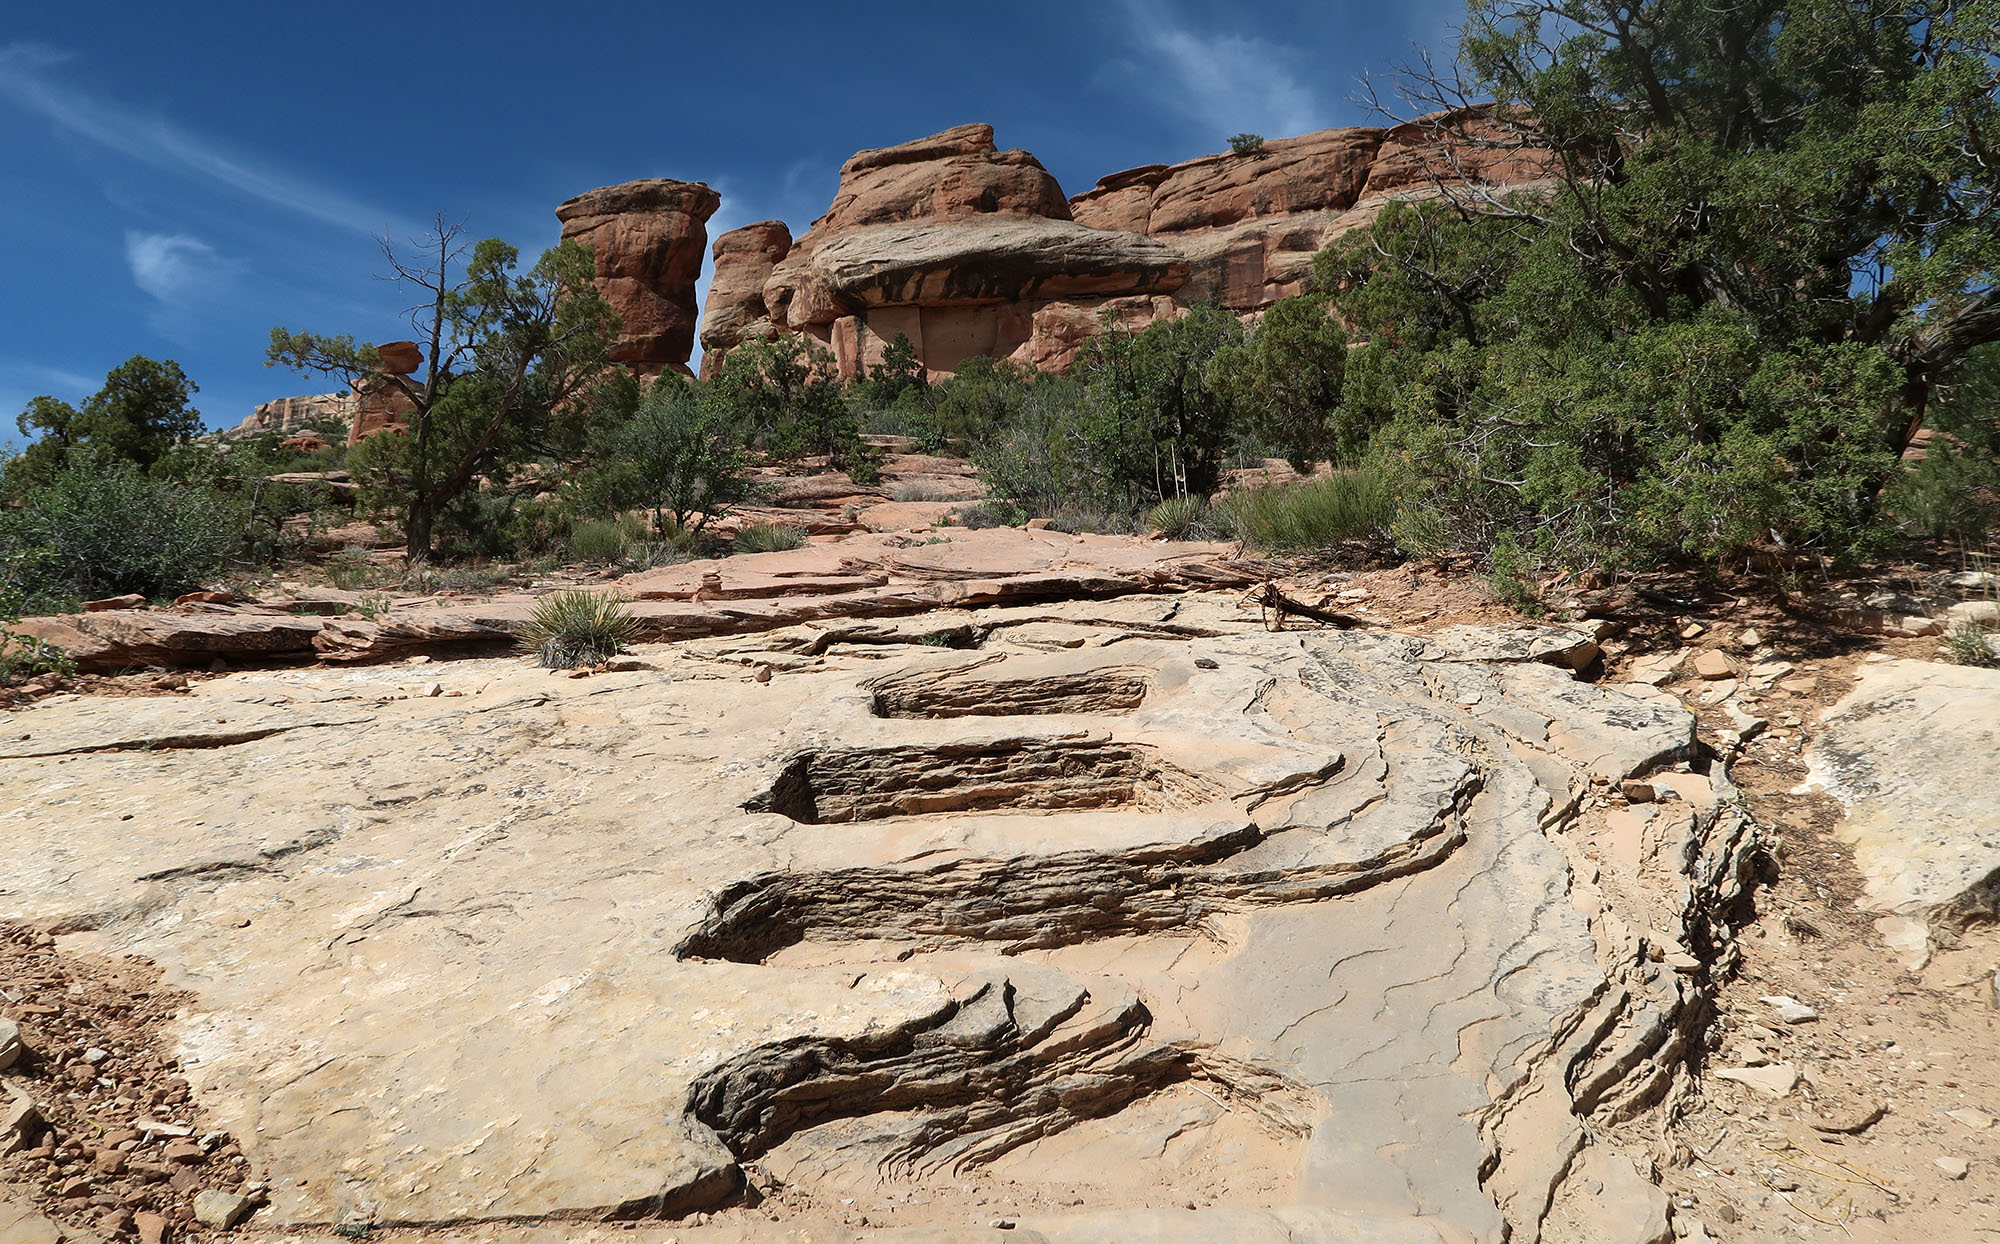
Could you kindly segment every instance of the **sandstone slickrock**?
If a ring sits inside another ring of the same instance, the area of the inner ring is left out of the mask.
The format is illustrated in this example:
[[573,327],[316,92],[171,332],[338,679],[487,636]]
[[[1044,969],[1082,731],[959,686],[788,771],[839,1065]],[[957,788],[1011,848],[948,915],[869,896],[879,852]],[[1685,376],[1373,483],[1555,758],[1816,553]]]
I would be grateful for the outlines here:
[[707,245],[706,223],[720,205],[720,196],[705,184],[648,178],[595,190],[568,200],[556,208],[564,239],[589,244],[595,253],[598,286],[621,319],[621,334],[611,356],[647,376],[671,369],[685,372],[694,345],[697,310],[694,291]]
[[1867,905],[1884,914],[1882,924],[1892,943],[1916,956],[1974,924],[2000,920],[2000,802],[1992,797],[1993,774],[2000,771],[2000,671],[1905,659],[1862,663],[1856,688],[1822,717],[1821,729],[1806,757],[1811,771],[1807,783],[1838,798],[1848,814],[1833,832],[1850,846],[1867,889]]
[[[968,609],[810,625],[640,649],[638,668],[570,681],[502,659],[426,665],[446,696],[398,699],[409,672],[390,666],[235,674],[154,703],[146,733],[195,739],[243,716],[293,726],[179,751],[104,748],[129,734],[130,703],[76,698],[15,714],[33,749],[0,768],[0,892],[79,949],[147,955],[195,999],[173,1033],[196,1096],[271,1180],[270,1228],[355,1221],[394,1225],[686,1213],[730,1202],[750,1171],[884,1223],[924,1187],[1075,1187],[1076,1213],[1026,1212],[992,1239],[1535,1241],[1552,1206],[1603,1226],[1596,1240],[1658,1240],[1668,1203],[1600,1133],[1646,1112],[1680,1076],[1708,985],[1635,954],[1629,925],[1723,952],[1756,838],[1720,776],[1633,872],[1596,879],[1569,837],[1591,777],[1646,777],[1692,756],[1693,721],[1682,708],[1581,683],[1562,668],[1384,632],[1271,632],[1227,595],[1213,593]],[[900,548],[901,571],[966,588],[950,549]],[[1623,916],[1603,897],[1628,881],[1650,906]],[[1494,649],[1566,651],[1516,639]]]

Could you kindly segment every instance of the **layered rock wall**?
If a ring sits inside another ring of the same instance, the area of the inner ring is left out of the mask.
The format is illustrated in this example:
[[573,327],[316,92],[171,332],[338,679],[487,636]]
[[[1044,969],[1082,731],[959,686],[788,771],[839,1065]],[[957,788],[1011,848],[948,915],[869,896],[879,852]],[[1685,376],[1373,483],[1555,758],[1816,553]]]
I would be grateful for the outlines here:
[[[1056,179],[1028,152],[997,150],[990,125],[967,125],[897,146],[861,152],[843,164],[840,187],[825,216],[773,260],[779,236],[767,225],[750,226],[718,240],[715,274],[703,325],[705,371],[742,340],[774,331],[806,334],[829,346],[847,376],[875,362],[898,334],[907,336],[930,371],[949,372],[975,353],[1063,367],[1074,352],[1074,323],[1116,303],[1143,309],[1146,319],[1170,304],[1154,302],[1186,282],[1186,265],[1172,249],[1138,234],[1078,224]],[[762,314],[749,295],[761,275]]]
[[1107,176],[1092,190],[1065,201],[1053,177],[1028,152],[997,150],[990,125],[968,125],[889,148],[860,152],[843,166],[840,187],[826,214],[795,244],[776,221],[750,226],[717,240],[715,276],[703,322],[704,373],[741,340],[782,332],[806,334],[829,346],[846,376],[874,363],[897,334],[906,335],[932,373],[948,372],[976,353],[1048,369],[1065,370],[1084,341],[1112,327],[1133,331],[1206,300],[1247,315],[1301,290],[1315,254],[1341,234],[1368,223],[1392,197],[1428,193],[1445,181],[1515,185],[1543,175],[1539,153],[1522,151],[1504,128],[1473,113],[1442,115],[1395,127],[1334,129],[1269,142],[1256,155],[1213,155],[1176,165],[1151,165]]
[[353,393],[330,393],[279,398],[260,404],[233,431],[244,435],[274,431],[286,431],[334,422],[351,424],[355,406]]

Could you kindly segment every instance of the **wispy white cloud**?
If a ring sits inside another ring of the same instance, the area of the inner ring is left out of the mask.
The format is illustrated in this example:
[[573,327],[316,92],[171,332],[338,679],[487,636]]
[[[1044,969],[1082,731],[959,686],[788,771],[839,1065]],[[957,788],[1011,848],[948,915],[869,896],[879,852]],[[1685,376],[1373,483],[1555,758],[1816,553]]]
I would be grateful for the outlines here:
[[73,55],[37,42],[16,42],[0,45],[0,97],[103,147],[152,166],[219,183],[247,196],[347,229],[373,234],[387,230],[406,231],[387,213],[301,177],[228,151],[221,143],[188,132],[159,117],[145,115],[114,102],[92,97],[65,84],[49,71],[74,59]]
[[1330,124],[1328,109],[1315,91],[1300,81],[1293,70],[1294,53],[1266,39],[1199,30],[1179,20],[1166,0],[1120,0],[1135,45],[1122,68],[1156,96],[1157,100],[1207,132],[1207,141],[1219,147],[1224,137],[1244,130],[1276,136],[1291,136]]
[[219,256],[211,246],[197,238],[181,234],[163,234],[127,231],[125,238],[125,251],[134,282],[146,293],[164,303],[184,303],[199,295],[218,275]]

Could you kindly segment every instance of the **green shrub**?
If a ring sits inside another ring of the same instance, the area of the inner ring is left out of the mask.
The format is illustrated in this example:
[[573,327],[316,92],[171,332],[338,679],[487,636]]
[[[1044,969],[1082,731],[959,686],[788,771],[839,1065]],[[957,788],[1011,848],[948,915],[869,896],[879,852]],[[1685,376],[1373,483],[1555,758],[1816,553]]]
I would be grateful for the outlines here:
[[1018,506],[1006,500],[988,499],[957,508],[952,514],[959,526],[974,530],[1008,526],[1019,526],[1030,517]]
[[1227,140],[1233,155],[1240,157],[1249,157],[1263,154],[1267,141],[1260,135],[1249,132],[1241,132],[1230,136]]
[[637,636],[638,624],[619,596],[576,590],[555,591],[537,603],[527,627],[522,631],[521,642],[536,652],[540,665],[552,669],[565,669],[602,664],[625,649]]
[[247,516],[239,501],[206,485],[150,479],[130,463],[81,452],[70,455],[67,467],[22,490],[20,507],[0,510],[0,565],[9,569],[8,608],[28,612],[61,611],[84,599],[131,593],[160,598],[194,590],[222,569],[241,544]]
[[634,551],[643,552],[646,548],[649,525],[645,519],[634,515],[622,515],[614,519],[581,521],[571,527],[567,543],[570,558],[576,562],[607,565],[617,563]]
[[1345,541],[1375,537],[1387,532],[1393,512],[1394,498],[1383,475],[1370,467],[1335,473],[1300,484],[1271,485],[1228,494],[1215,508],[1223,525],[1248,544],[1267,550],[1297,550],[1325,548]]
[[1995,633],[1973,619],[1964,619],[1952,626],[1946,633],[1943,640],[1943,657],[1949,663],[1968,666],[1983,667],[2000,666],[2000,651],[1995,648]]
[[1191,538],[1208,515],[1208,506],[1200,497],[1183,496],[1166,499],[1148,511],[1145,521],[1147,526],[1170,540],[1185,540]]
[[16,633],[0,626],[0,686],[13,686],[32,678],[50,674],[68,677],[76,672],[75,662],[60,649],[37,638]]
[[760,553],[792,550],[804,547],[807,542],[805,534],[798,529],[773,523],[758,523],[745,526],[732,540],[732,550],[737,553]]

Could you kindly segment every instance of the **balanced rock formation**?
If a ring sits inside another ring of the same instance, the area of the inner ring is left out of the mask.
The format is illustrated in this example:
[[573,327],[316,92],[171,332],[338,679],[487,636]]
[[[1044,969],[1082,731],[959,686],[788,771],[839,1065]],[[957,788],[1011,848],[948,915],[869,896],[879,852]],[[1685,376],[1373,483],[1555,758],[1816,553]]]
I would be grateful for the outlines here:
[[611,357],[650,377],[669,369],[686,371],[694,343],[697,308],[694,293],[707,243],[706,223],[720,205],[720,196],[705,184],[649,178],[595,190],[566,201],[555,210],[565,239],[587,243],[595,253],[598,285],[622,320],[621,334]]
[[[873,363],[897,334],[907,335],[927,369],[946,373],[974,354],[1002,357],[1048,354],[1035,343],[1041,312],[1056,306],[1059,323],[1118,300],[1138,298],[1151,310],[1151,296],[1169,294],[1186,280],[1186,266],[1172,249],[1137,235],[1075,223],[1058,182],[1029,153],[996,149],[990,125],[966,125],[898,146],[861,152],[843,165],[839,191],[825,216],[773,263],[777,234],[768,229],[718,252],[704,331],[705,370],[745,337],[764,330],[805,333],[832,347],[844,375]],[[746,293],[768,263],[761,319]]]

